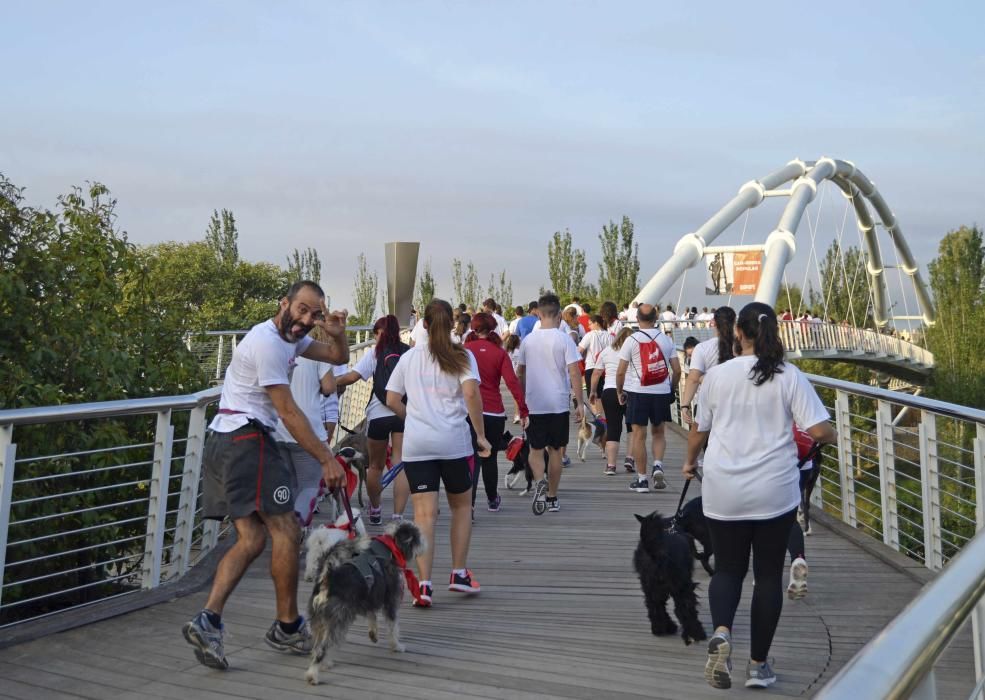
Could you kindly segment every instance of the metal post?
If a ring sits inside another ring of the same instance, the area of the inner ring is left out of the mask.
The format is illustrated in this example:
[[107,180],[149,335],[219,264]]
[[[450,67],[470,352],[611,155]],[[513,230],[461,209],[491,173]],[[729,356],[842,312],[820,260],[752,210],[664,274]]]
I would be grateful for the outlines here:
[[147,528],[143,564],[142,588],[149,589],[157,587],[160,582],[170,469],[174,432],[171,422],[171,409],[158,412],[148,512]]
[[928,411],[921,411],[922,418],[919,430],[923,514],[925,565],[932,570],[937,571],[943,568],[939,472],[937,444],[936,415]]
[[200,481],[206,423],[206,406],[198,406],[190,412],[187,439],[186,443],[174,541],[174,555],[177,560],[175,564],[178,576],[183,576],[191,564],[190,560],[192,536],[195,523],[195,513]]
[[[975,479],[976,523],[976,531],[982,530],[985,525],[985,424],[977,423],[976,428],[976,436],[973,442]],[[985,674],[985,601],[980,600],[972,612],[972,630],[976,680],[976,684],[980,682]]]
[[855,528],[857,524],[852,462],[851,439],[850,404],[848,394],[842,390],[837,390],[835,402],[835,420],[838,437],[837,445],[840,479],[843,521]]
[[877,404],[877,440],[879,460],[881,509],[883,522],[883,542],[897,550],[899,550],[898,518],[895,476],[895,455],[891,405],[887,401],[879,400]]
[[201,555],[203,556],[214,548],[217,543],[221,521],[213,519],[204,520],[201,550]]
[[216,369],[216,373],[215,377],[216,381],[220,381],[222,378],[223,344],[223,336],[219,335],[218,339],[217,362]]
[[16,460],[16,445],[13,441],[13,425],[0,425],[0,603],[2,601],[4,570],[8,536],[13,484]]

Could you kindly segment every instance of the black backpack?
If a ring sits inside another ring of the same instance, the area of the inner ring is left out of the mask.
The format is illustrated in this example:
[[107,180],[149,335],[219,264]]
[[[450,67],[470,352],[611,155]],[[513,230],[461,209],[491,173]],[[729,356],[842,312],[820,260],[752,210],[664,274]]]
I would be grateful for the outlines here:
[[[397,345],[385,348],[383,352],[377,361],[373,376],[373,394],[382,405],[386,406],[386,387],[390,377],[401,356],[409,350],[410,346],[400,341]],[[403,401],[406,402],[406,396]]]

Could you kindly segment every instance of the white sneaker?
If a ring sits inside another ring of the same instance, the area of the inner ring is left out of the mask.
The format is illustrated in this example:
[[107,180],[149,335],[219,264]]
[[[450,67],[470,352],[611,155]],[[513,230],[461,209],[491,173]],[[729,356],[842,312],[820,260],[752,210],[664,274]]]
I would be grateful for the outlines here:
[[792,600],[796,600],[804,598],[807,594],[808,590],[807,580],[808,572],[808,563],[802,558],[798,557],[792,563],[790,569],[790,581],[787,590],[788,597]]

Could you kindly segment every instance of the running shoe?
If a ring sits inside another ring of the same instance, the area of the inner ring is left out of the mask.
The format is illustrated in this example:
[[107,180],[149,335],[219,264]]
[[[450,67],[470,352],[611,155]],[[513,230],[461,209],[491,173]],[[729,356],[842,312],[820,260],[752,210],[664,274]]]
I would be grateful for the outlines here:
[[493,500],[488,501],[488,505],[487,510],[490,512],[499,512],[501,505],[501,498],[498,494]]
[[607,476],[612,476],[616,475],[616,465],[607,465],[604,470],[603,474]]
[[519,416],[520,415],[515,415],[513,419],[513,424],[519,424],[521,420]]
[[755,688],[765,688],[773,685],[776,681],[776,675],[769,664],[769,662],[757,663],[751,661],[747,662],[745,686]]
[[413,600],[413,606],[417,607],[428,608],[432,606],[432,600],[433,590],[430,584],[421,582],[419,585],[419,597]]
[[636,470],[635,461],[633,457],[627,456],[624,461],[624,468],[626,472],[635,474]]
[[804,598],[807,594],[808,590],[807,578],[808,574],[808,564],[803,558],[799,557],[792,562],[790,569],[790,577],[789,584],[787,588],[787,595],[792,600],[796,600]]
[[264,638],[267,644],[277,650],[302,655],[306,655],[311,652],[313,645],[313,638],[307,621],[302,618],[301,623],[297,630],[293,633],[285,633],[277,619],[268,630]]
[[204,609],[198,615],[183,626],[182,633],[187,642],[194,647],[194,652],[198,661],[208,667],[220,670],[228,669],[228,662],[224,655],[223,638],[223,626],[220,622],[218,627],[212,625]]
[[378,525],[382,524],[382,508],[370,506],[368,509],[368,520],[369,524],[374,525]]
[[639,476],[631,482],[629,486],[629,490],[639,493],[647,493],[650,491],[648,481],[645,477],[639,477]]
[[399,513],[393,513],[390,517],[391,522],[392,521],[401,521],[405,518],[403,518],[403,514]]
[[519,479],[523,476],[523,471],[519,471],[512,474],[508,473],[504,476],[504,485],[507,490],[511,490]]
[[451,591],[462,592],[468,594],[475,594],[480,592],[480,585],[478,581],[474,579],[471,571],[467,568],[464,575],[457,574],[452,571],[448,589]]
[[572,462],[570,458],[566,456],[562,459],[562,467],[566,468],[570,466]]
[[560,511],[559,499],[555,496],[556,497],[547,497],[546,500],[547,508],[548,512],[556,512]]
[[716,632],[709,641],[708,648],[708,655],[704,673],[705,679],[712,687],[720,689],[727,689],[731,687],[731,673],[732,669],[730,639],[728,633]]
[[666,483],[664,473],[662,468],[654,464],[651,477],[653,482],[653,488],[656,490],[661,490],[666,488]]
[[534,491],[533,506],[535,514],[542,514],[546,508],[546,496],[548,485],[546,479],[543,479],[534,485]]

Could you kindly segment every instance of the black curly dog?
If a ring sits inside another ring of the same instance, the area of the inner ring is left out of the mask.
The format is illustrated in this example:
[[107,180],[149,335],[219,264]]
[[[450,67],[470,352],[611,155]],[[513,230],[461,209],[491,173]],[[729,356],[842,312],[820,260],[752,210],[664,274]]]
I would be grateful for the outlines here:
[[667,530],[671,522],[656,511],[647,516],[635,515],[640,524],[640,540],[634,554],[634,567],[639,577],[653,634],[659,636],[677,633],[678,628],[667,613],[666,606],[669,597],[674,600],[674,613],[681,626],[681,636],[685,644],[706,639],[707,635],[697,615],[696,585],[693,581],[693,560],[690,543],[686,536]]

